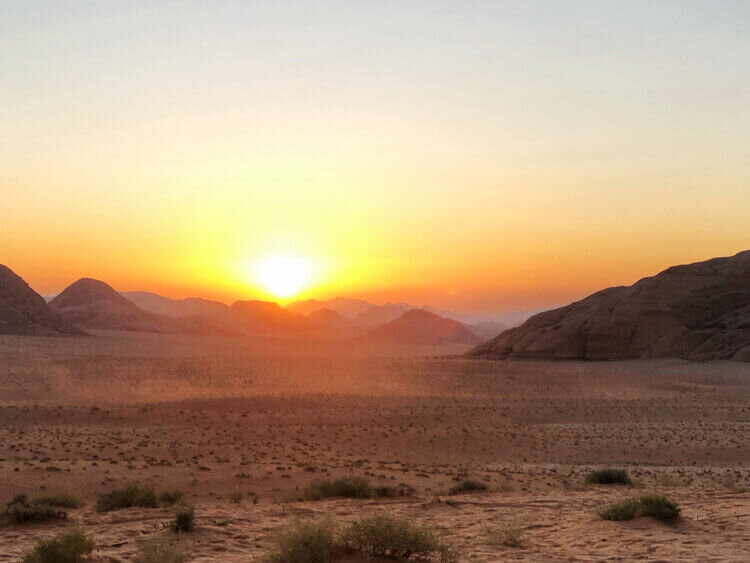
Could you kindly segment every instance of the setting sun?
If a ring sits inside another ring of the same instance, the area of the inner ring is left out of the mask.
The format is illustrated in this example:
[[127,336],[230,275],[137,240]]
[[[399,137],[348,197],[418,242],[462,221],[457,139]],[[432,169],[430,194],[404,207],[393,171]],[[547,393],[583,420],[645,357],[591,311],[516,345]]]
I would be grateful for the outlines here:
[[276,256],[259,260],[256,265],[256,273],[259,283],[270,293],[279,298],[286,298],[294,296],[302,290],[308,282],[310,274],[310,266],[308,261],[302,258],[287,256]]

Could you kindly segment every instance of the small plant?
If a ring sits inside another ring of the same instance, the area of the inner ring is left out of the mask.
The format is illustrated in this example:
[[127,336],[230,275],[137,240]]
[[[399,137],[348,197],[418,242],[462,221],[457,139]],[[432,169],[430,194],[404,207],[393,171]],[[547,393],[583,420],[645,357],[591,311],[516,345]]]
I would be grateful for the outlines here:
[[39,504],[45,504],[50,506],[74,509],[82,507],[84,503],[83,499],[80,495],[66,492],[60,492],[41,496],[34,498],[32,502]]
[[479,481],[473,480],[464,480],[449,490],[449,495],[454,495],[466,492],[471,492],[486,491],[488,487],[485,483]]
[[48,539],[41,539],[37,541],[35,548],[24,556],[23,563],[79,563],[92,553],[95,547],[95,541],[80,528],[73,528]]
[[614,521],[624,521],[634,519],[638,512],[639,506],[637,499],[627,499],[622,501],[613,503],[601,508],[598,512],[599,515],[602,519]]
[[342,542],[349,551],[356,551],[371,557],[379,557],[397,559],[406,559],[412,556],[424,559],[437,556],[441,561],[449,562],[456,560],[457,554],[454,548],[448,543],[440,539],[432,529],[389,514],[378,514],[362,518],[350,524],[344,531],[342,535]]
[[8,503],[2,514],[4,518],[14,523],[20,523],[37,522],[56,519],[67,519],[67,512],[57,507],[35,501],[29,501],[25,495],[17,495]]
[[521,528],[510,524],[507,524],[502,526],[493,528],[489,527],[485,529],[486,542],[491,545],[497,545],[517,548],[523,546],[524,540],[524,533]]
[[183,492],[178,490],[172,491],[165,491],[159,495],[158,502],[159,500],[159,504],[166,506],[171,506],[179,502],[183,498],[184,494]]
[[320,520],[298,520],[285,529],[277,538],[273,547],[264,559],[264,563],[322,563],[331,561],[336,548],[336,536],[337,526],[331,518]]
[[171,526],[172,530],[176,532],[188,532],[194,529],[194,507],[189,507],[177,511],[177,512]]
[[244,495],[242,491],[235,491],[230,494],[230,501],[235,504],[241,504],[244,498]]
[[133,507],[156,508],[158,505],[156,493],[153,488],[142,488],[135,484],[122,489],[118,489],[106,494],[100,496],[97,502],[97,511],[102,512]]
[[589,473],[586,479],[586,483],[601,484],[632,484],[632,481],[628,474],[625,470],[607,468],[607,469],[596,470]]
[[188,557],[176,542],[170,541],[163,537],[158,537],[138,543],[138,553],[133,561],[136,563],[182,563],[188,560]]
[[609,505],[599,510],[599,516],[604,519],[608,520],[619,521],[629,520],[639,516],[650,516],[658,520],[667,521],[675,519],[679,516],[681,510],[677,504],[661,495],[650,494],[639,497],[628,499],[615,503]]
[[374,497],[374,492],[367,478],[361,477],[346,477],[337,479],[333,481],[327,480],[314,480],[302,493],[302,498],[306,500],[321,500],[327,498],[355,498],[364,499]]
[[654,494],[641,496],[639,500],[642,514],[646,516],[650,516],[658,520],[667,521],[676,519],[679,515],[681,510],[677,504],[663,496]]

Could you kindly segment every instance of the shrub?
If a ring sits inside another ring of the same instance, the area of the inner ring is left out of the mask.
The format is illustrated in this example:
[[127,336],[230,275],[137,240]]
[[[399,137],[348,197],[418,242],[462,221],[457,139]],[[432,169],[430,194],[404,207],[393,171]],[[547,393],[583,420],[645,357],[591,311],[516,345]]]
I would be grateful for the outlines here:
[[650,494],[635,498],[627,499],[620,502],[611,504],[599,510],[600,517],[607,520],[620,521],[633,519],[637,516],[650,516],[659,520],[665,521],[672,520],[678,517],[681,511],[678,505],[661,495]]
[[235,491],[230,494],[230,499],[232,503],[236,504],[240,504],[242,501],[244,497],[244,495],[242,491]]
[[194,529],[194,507],[189,507],[177,511],[177,512],[171,526],[172,530],[176,532],[188,532]]
[[453,547],[449,544],[439,539],[432,529],[411,522],[405,519],[400,519],[388,514],[378,514],[362,518],[350,524],[343,532],[342,541],[346,548],[351,551],[357,551],[372,557],[380,557],[398,559],[406,559],[412,556],[419,558],[427,558],[436,556],[442,561],[448,562],[456,560],[457,556]]
[[2,514],[5,518],[15,523],[37,522],[55,519],[67,519],[67,512],[56,507],[35,501],[29,501],[25,495],[17,495],[7,504],[5,509]]
[[510,524],[508,524],[494,528],[489,527],[485,529],[486,542],[491,545],[500,545],[508,547],[521,547],[524,542],[524,531],[519,527],[514,526]]
[[592,471],[586,478],[587,483],[604,484],[633,484],[626,470],[613,469],[609,468],[608,469],[604,469]]
[[41,539],[37,541],[35,548],[24,556],[23,563],[77,563],[83,561],[85,557],[93,552],[96,543],[81,528],[73,528],[48,539]]
[[400,483],[394,487],[392,486],[377,486],[373,488],[373,496],[380,498],[390,498],[397,497],[412,496],[416,494],[416,488],[404,483]]
[[167,506],[171,506],[179,502],[183,498],[184,494],[183,492],[178,490],[172,491],[165,491],[158,497],[159,504]]
[[324,563],[332,560],[336,547],[336,526],[332,519],[296,521],[281,533],[276,540],[274,545],[264,559],[265,563]]
[[133,507],[157,508],[158,504],[156,494],[153,488],[142,488],[135,484],[122,489],[118,489],[106,494],[100,496],[97,502],[97,511],[102,512]]
[[630,520],[634,518],[638,512],[639,506],[637,499],[627,499],[623,501],[613,503],[602,508],[597,512],[602,519],[616,521],[621,521]]
[[664,521],[676,519],[679,515],[681,510],[677,504],[661,495],[650,494],[640,497],[639,501],[642,514],[648,516]]
[[33,499],[33,503],[45,504],[50,506],[68,508],[73,509],[82,507],[84,504],[83,498],[79,495],[65,492],[61,492],[40,496]]
[[136,563],[182,563],[188,560],[188,558],[184,551],[174,542],[169,541],[161,536],[154,539],[138,543],[138,553],[133,561]]
[[346,477],[337,479],[333,481],[327,480],[315,480],[303,491],[302,496],[305,500],[321,500],[327,498],[360,498],[358,499],[371,498],[374,496],[374,492],[369,483],[369,479],[362,477]]
[[466,492],[479,491],[486,491],[488,487],[485,483],[473,480],[464,480],[449,490],[449,494],[452,495],[458,494]]

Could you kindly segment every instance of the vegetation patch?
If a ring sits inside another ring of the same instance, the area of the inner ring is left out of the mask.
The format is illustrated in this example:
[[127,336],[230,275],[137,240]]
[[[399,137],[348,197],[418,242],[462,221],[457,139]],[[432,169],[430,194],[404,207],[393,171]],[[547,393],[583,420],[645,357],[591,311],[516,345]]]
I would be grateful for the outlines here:
[[176,532],[189,532],[193,530],[195,522],[194,509],[193,507],[186,507],[185,509],[178,510],[171,525],[172,530]]
[[639,516],[649,516],[662,521],[668,521],[676,519],[680,515],[681,509],[677,504],[663,496],[652,494],[648,494],[640,497],[628,499],[608,505],[599,510],[599,516],[606,520],[620,521],[629,520]]
[[495,546],[501,546],[517,548],[523,546],[524,542],[524,531],[520,527],[509,524],[497,527],[486,527],[485,534],[487,544]]
[[143,488],[136,484],[124,488],[115,490],[109,493],[100,496],[96,507],[99,512],[104,512],[133,507],[156,508],[158,505],[157,497],[154,488]]
[[469,492],[477,492],[486,491],[488,488],[486,484],[482,482],[474,480],[464,480],[449,490],[449,494],[454,495]]
[[78,563],[85,560],[93,551],[95,547],[95,543],[92,537],[88,535],[80,528],[73,528],[51,538],[38,540],[34,549],[26,554],[23,559],[23,563]]
[[183,491],[176,490],[172,491],[165,491],[160,494],[158,498],[159,505],[171,506],[181,501],[184,495]]
[[457,561],[458,555],[455,549],[447,542],[438,537],[432,529],[389,514],[377,514],[362,518],[352,523],[344,530],[341,540],[347,550],[359,552],[371,557],[379,557],[395,559],[408,559],[412,557],[419,559],[435,558],[444,563]]
[[59,492],[35,497],[32,502],[57,507],[73,509],[82,507],[84,505],[84,501],[81,495],[67,492]]
[[2,518],[14,523],[19,523],[39,522],[48,520],[67,519],[67,512],[56,506],[36,501],[29,501],[25,495],[17,495],[8,503],[2,513]]
[[348,498],[363,499],[411,496],[417,491],[412,487],[403,483],[396,486],[372,486],[366,477],[356,476],[339,478],[334,480],[315,480],[302,491],[300,499],[314,501],[330,498]]
[[133,561],[136,563],[183,563],[188,560],[188,556],[180,546],[175,541],[171,541],[163,537],[157,537],[150,540],[138,543],[138,553]]
[[606,469],[596,470],[589,473],[586,479],[586,483],[599,484],[632,484],[632,481],[626,470],[608,468]]
[[276,539],[274,545],[263,560],[266,563],[322,563],[332,561],[337,548],[337,527],[333,520],[329,518],[321,520],[300,520],[296,521],[283,531]]

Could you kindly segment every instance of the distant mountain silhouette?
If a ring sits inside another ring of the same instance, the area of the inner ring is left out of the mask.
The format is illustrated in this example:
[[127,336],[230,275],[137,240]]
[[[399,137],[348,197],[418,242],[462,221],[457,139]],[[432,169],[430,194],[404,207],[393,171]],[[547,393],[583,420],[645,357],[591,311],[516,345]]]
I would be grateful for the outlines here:
[[192,297],[175,300],[154,293],[142,291],[119,292],[124,297],[142,309],[150,312],[175,318],[197,315],[214,318],[229,323],[232,319],[232,313],[229,306],[221,302],[209,300],[198,297]]
[[323,309],[328,309],[333,311],[344,317],[352,318],[376,305],[360,299],[351,299],[339,297],[333,299],[324,301],[312,299],[301,301],[297,301],[285,306],[285,309],[302,314],[306,316],[316,311]]
[[500,322],[493,322],[490,321],[486,322],[465,325],[483,341],[485,341],[498,335],[509,328],[508,326]]
[[326,328],[344,328],[352,325],[352,321],[333,310],[328,308],[322,308],[307,315],[308,321],[311,327]]
[[695,360],[731,359],[750,361],[750,251],[744,251],[732,257],[718,258],[692,264],[672,267],[655,276],[645,278],[628,287],[615,287],[603,290],[570,305],[536,315],[518,327],[505,331],[495,338],[471,351],[470,355],[512,358],[609,360],[636,358],[677,357]]
[[19,276],[6,266],[0,264],[0,334],[10,334],[44,336],[65,336],[86,335],[85,331],[75,327],[67,322],[58,314],[51,309],[42,296],[37,293]]
[[373,327],[387,324],[415,307],[405,303],[388,303],[378,306],[373,306],[358,315],[354,318],[354,324],[364,327]]
[[204,334],[231,334],[233,329],[215,320],[197,316],[175,319],[143,310],[117,292],[105,282],[89,278],[82,278],[69,286],[49,303],[50,307],[69,323],[83,328],[90,329],[157,333]]
[[365,338],[376,340],[384,340],[408,344],[422,344],[431,345],[451,343],[477,343],[482,340],[464,325],[456,321],[439,316],[421,309],[410,309],[402,314],[397,318],[386,324],[375,328],[366,334]]
[[254,334],[265,334],[269,333],[282,334],[304,332],[309,326],[308,319],[303,315],[281,308],[279,303],[255,300],[248,301],[237,301],[230,307],[234,319],[247,331]]

